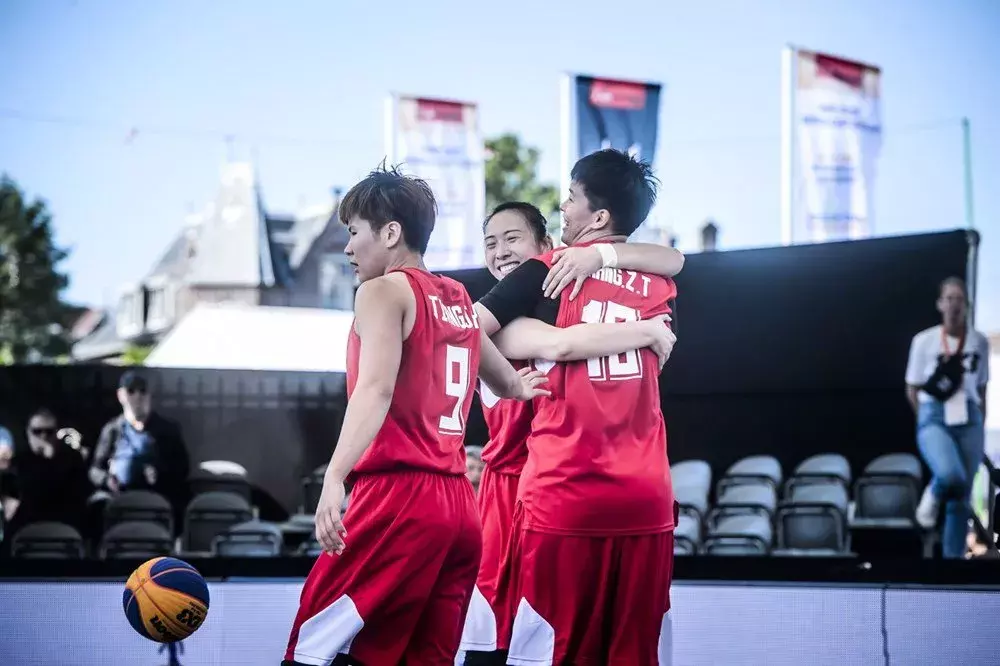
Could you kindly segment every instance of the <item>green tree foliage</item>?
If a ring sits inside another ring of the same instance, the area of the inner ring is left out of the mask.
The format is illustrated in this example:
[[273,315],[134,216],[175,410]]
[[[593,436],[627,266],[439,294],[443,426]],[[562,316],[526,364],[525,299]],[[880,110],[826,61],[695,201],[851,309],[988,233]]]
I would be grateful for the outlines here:
[[59,265],[67,256],[67,252],[54,246],[51,217],[44,202],[37,199],[29,202],[14,182],[4,175],[0,180],[0,361],[8,363],[20,363],[53,358],[66,353],[69,348],[66,331],[69,325],[68,309],[60,300],[60,293],[68,284],[68,275],[59,271]]
[[121,364],[128,366],[143,365],[146,359],[152,352],[154,346],[130,345],[126,348],[121,360]]
[[540,153],[537,148],[522,145],[518,136],[508,133],[485,141],[487,156],[485,167],[486,193],[486,207],[488,212],[501,203],[512,201],[524,201],[537,206],[550,221],[550,228],[553,223],[558,227],[558,218],[555,214],[558,210],[560,202],[559,192],[555,185],[539,183],[537,172]]

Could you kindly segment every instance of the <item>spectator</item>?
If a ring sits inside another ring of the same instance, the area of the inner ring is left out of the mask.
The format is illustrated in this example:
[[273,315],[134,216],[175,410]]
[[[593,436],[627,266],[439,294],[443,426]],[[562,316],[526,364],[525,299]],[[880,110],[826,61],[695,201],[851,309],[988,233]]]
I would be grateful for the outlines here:
[[965,282],[956,276],[945,280],[940,286],[937,308],[942,317],[942,324],[922,331],[912,339],[906,376],[907,396],[917,418],[917,444],[922,456],[932,473],[931,481],[924,491],[916,512],[917,523],[929,530],[936,527],[941,503],[946,504],[942,538],[942,553],[945,558],[961,558],[965,555],[968,524],[971,515],[970,496],[974,478],[984,454],[986,389],[989,377],[989,344],[986,336],[968,326],[968,300]]
[[476,492],[478,493],[480,481],[484,466],[482,459],[482,447],[473,445],[466,447],[466,476],[472,484]]
[[10,497],[13,491],[4,491],[12,486],[14,481],[10,468],[14,452],[14,445],[13,436],[7,428],[0,426],[0,542],[3,538],[3,525],[12,516],[16,500]]
[[27,447],[14,447],[2,489],[4,510],[9,523],[7,535],[13,535],[23,526],[33,522],[52,521],[65,523],[85,532],[86,502],[91,490],[85,461],[80,452],[59,440],[57,436],[58,424],[53,412],[45,408],[37,410],[31,417],[27,429]]
[[189,464],[188,453],[178,425],[155,412],[152,407],[152,397],[146,379],[134,371],[126,371],[121,378],[117,394],[123,413],[106,424],[102,430],[94,452],[93,462],[90,469],[90,478],[94,485],[113,494],[130,489],[149,489],[160,493],[174,504],[176,510],[180,511],[184,505]]

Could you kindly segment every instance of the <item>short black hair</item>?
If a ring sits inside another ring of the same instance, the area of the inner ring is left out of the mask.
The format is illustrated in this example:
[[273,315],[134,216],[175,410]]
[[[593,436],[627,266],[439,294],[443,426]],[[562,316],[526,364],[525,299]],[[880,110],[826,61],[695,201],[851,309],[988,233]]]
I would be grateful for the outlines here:
[[572,180],[582,186],[585,195],[592,210],[607,209],[612,219],[612,228],[617,234],[629,236],[644,222],[656,200],[659,182],[653,174],[651,166],[647,163],[636,159],[624,152],[612,149],[605,149],[590,154],[577,161],[571,172]]
[[402,228],[403,240],[408,247],[422,254],[426,252],[431,234],[434,228],[437,211],[437,205],[432,189],[425,180],[402,174],[396,166],[390,167],[384,162],[370,172],[365,178],[350,189],[339,204],[339,217],[345,226],[357,217],[363,219],[371,224],[373,231],[378,232],[391,221],[397,221]]
[[946,288],[950,286],[958,287],[962,292],[965,297],[965,300],[968,301],[968,292],[965,280],[956,276],[953,276],[946,278],[940,283],[938,293],[939,297],[942,296]]
[[148,383],[145,377],[140,373],[134,370],[126,370],[121,376],[119,380],[119,388],[131,391],[137,390],[144,392],[148,390]]
[[40,407],[32,412],[31,416],[29,418],[29,422],[36,417],[39,417],[44,419],[53,421],[58,423],[58,420],[54,412],[50,409],[46,407]]
[[487,226],[494,216],[502,212],[511,211],[520,214],[525,221],[532,233],[535,239],[539,244],[544,243],[548,235],[547,228],[547,221],[541,210],[532,204],[525,202],[516,201],[498,204],[487,217],[482,225],[484,234]]

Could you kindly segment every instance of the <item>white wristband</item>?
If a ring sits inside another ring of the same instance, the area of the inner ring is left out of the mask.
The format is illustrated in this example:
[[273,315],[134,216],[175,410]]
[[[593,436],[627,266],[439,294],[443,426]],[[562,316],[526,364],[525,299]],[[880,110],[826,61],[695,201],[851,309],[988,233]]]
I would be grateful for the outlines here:
[[612,244],[604,243],[601,243],[593,245],[598,251],[602,259],[602,266],[606,268],[616,268],[618,261],[617,253]]

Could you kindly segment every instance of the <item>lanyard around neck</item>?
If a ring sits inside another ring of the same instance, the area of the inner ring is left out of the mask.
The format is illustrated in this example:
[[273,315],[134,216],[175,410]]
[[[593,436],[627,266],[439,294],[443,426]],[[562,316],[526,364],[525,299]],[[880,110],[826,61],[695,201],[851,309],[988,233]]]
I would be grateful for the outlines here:
[[957,354],[959,354],[963,351],[966,338],[966,331],[965,329],[959,339],[959,341],[956,349],[953,353],[950,349],[948,342],[948,336],[943,326],[941,327],[941,343],[944,355],[944,356],[949,358]]

